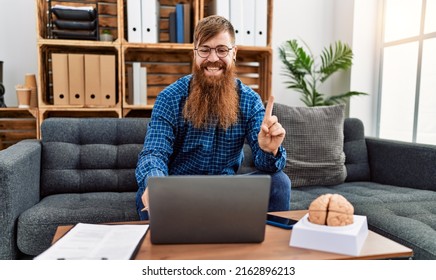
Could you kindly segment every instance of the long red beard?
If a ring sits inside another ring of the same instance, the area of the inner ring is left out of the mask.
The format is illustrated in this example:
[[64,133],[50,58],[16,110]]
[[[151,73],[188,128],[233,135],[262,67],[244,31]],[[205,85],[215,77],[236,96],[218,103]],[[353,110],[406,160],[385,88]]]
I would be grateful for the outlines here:
[[[194,63],[193,76],[191,84],[190,93],[187,99],[183,110],[183,114],[186,119],[192,123],[195,128],[205,128],[209,126],[218,126],[221,128],[226,129],[237,122],[239,113],[239,97],[236,90],[235,75],[235,68],[233,64],[227,69],[222,62],[218,61],[213,63],[206,61],[198,68]],[[206,76],[204,73],[204,68],[213,66],[221,67],[225,70],[220,76]]]

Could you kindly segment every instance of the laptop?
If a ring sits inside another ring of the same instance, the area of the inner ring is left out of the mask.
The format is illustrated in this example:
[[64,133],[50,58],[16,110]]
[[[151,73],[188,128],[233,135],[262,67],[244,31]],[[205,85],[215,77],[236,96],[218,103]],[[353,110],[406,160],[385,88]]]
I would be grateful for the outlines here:
[[249,175],[222,176],[196,175],[194,176],[179,176],[151,177],[148,182],[149,194],[149,210],[150,236],[152,244],[172,244],[236,243],[258,243],[264,240],[266,221],[266,216],[268,208],[271,179],[269,175]]

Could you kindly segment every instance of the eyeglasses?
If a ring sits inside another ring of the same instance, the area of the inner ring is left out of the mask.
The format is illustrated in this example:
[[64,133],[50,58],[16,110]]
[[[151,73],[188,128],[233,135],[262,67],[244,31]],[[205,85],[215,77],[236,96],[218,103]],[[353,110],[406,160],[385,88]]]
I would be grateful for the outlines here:
[[224,58],[225,57],[229,54],[229,51],[233,49],[226,46],[219,46],[215,48],[212,48],[204,46],[202,47],[197,48],[193,49],[196,50],[198,54],[201,58],[206,58],[211,54],[211,50],[215,50],[216,55],[220,58]]

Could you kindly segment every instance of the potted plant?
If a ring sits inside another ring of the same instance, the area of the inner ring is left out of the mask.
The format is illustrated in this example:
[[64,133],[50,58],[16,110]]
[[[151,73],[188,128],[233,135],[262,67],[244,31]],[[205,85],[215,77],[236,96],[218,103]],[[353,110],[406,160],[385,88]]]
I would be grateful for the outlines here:
[[[347,92],[330,96],[320,92],[318,88],[325,81],[333,74],[340,70],[348,70],[352,65],[352,60],[353,56],[352,49],[348,45],[338,41],[324,48],[320,56],[320,63],[313,55],[310,51],[308,52],[295,40],[288,40],[279,49],[279,56],[284,65],[284,75],[291,79],[285,83],[289,84],[288,88],[294,89],[302,94],[301,100],[309,107],[320,106],[326,106],[343,103],[353,96],[360,95],[367,95],[366,93],[354,91]],[[305,43],[306,49],[309,49]]]
[[100,41],[108,41],[112,42],[113,41],[113,37],[110,31],[111,30],[105,29],[104,29],[100,35]]

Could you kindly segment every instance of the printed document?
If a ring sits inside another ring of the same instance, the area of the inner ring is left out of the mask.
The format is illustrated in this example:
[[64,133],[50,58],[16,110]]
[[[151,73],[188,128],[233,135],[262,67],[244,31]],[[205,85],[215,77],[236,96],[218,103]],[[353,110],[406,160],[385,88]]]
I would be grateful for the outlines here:
[[38,260],[127,260],[132,258],[146,233],[149,227],[149,224],[133,225],[110,225],[94,224],[78,223],[60,239],[44,252],[33,259]]

